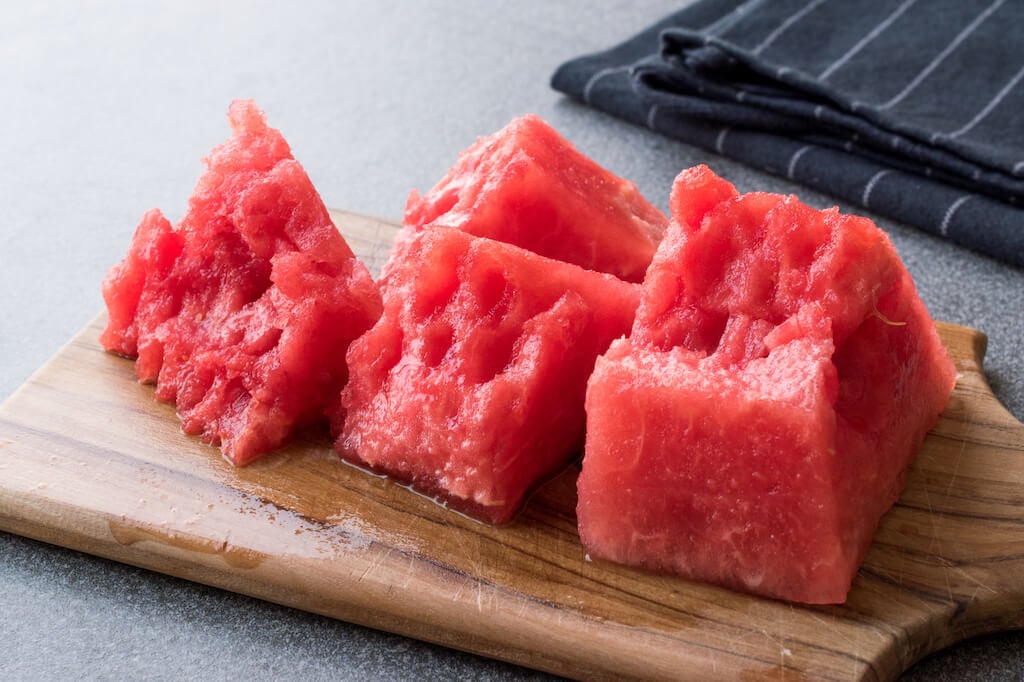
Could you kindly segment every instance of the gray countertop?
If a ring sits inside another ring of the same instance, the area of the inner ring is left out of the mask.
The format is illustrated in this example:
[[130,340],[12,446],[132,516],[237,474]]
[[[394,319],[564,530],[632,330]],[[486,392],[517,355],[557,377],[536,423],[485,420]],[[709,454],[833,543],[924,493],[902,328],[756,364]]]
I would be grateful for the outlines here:
[[[552,69],[569,57],[609,46],[676,8],[679,0],[490,3],[435,0],[430,2],[184,2],[4,3],[0,9],[0,206],[0,291],[0,356],[0,398],[5,398],[103,308],[98,286],[108,267],[121,258],[143,210],[156,206],[178,219],[201,168],[199,158],[228,135],[225,112],[233,97],[254,97],[283,132],[329,206],[398,219],[409,189],[430,187],[468,143],[526,112],[538,112],[597,162],[635,181],[648,197],[665,209],[671,181],[681,168],[705,161],[744,190],[795,192],[814,206],[832,205],[833,199],[652,134],[567,101],[547,87]],[[9,535],[0,532],[0,679],[118,679],[151,678],[266,679],[541,679],[540,673],[331,620]],[[935,318],[980,328],[990,336],[986,370],[997,395],[1019,419],[1024,413],[1024,375],[1019,364],[1024,337],[1024,273],[885,220],[878,221],[892,236]],[[1024,633],[1008,633],[968,642],[923,660],[907,679],[1024,679]]]

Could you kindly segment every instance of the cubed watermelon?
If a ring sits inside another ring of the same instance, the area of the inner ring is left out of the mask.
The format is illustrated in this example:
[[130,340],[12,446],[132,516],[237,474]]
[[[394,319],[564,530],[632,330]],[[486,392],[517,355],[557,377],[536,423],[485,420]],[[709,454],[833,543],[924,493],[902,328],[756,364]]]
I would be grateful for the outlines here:
[[515,119],[496,134],[482,138],[462,153],[446,176],[423,197],[413,190],[406,205],[403,239],[433,224],[453,227],[481,236],[518,245],[547,257],[573,263],[587,269],[613,274],[628,281],[640,282],[668,222],[666,216],[643,197],[633,183],[617,177],[581,153],[538,116],[528,115]]
[[174,227],[157,209],[146,213],[134,236],[127,257],[110,271],[102,286],[110,317],[100,341],[108,350],[137,359],[136,370],[140,381],[156,382],[156,397],[175,402],[184,430],[220,446],[228,459],[239,466],[283,444],[297,428],[323,418],[326,404],[335,402],[347,375],[345,353],[349,342],[369,328],[381,312],[381,299],[375,283],[334,226],[324,204],[280,133],[269,125],[252,101],[235,101],[228,112],[235,136],[211,152],[182,221]]
[[630,329],[638,301],[639,285],[537,255],[520,247],[436,226],[395,247],[381,285],[385,311],[375,327],[351,344],[347,355],[351,374],[335,422],[338,449],[344,459],[408,483],[421,492],[471,516],[494,524],[511,520],[532,488],[565,467],[581,451],[584,425],[583,393],[597,355]]
[[684,171],[676,181],[671,202],[673,221],[644,281],[641,303],[629,338],[616,341],[597,363],[586,393],[587,427],[585,454],[579,482],[578,518],[581,538],[591,557],[667,572],[771,597],[810,603],[844,602],[879,520],[901,493],[908,465],[952,392],[956,374],[933,323],[887,236],[867,219],[812,209],[791,197],[760,193],[742,195],[704,166]]

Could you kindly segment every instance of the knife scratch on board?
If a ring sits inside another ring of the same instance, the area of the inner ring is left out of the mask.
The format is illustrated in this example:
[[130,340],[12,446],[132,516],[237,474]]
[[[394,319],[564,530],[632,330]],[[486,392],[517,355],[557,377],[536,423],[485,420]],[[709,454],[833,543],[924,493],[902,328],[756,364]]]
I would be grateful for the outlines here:
[[958,567],[954,567],[957,573],[975,586],[975,590],[971,593],[969,601],[974,601],[978,593],[983,590],[992,594],[998,594],[998,591],[988,584],[982,581],[973,575],[965,568],[957,566]]
[[955,458],[953,470],[950,476],[949,484],[947,484],[945,494],[947,498],[951,496],[958,477],[961,463],[966,450],[968,440],[973,430],[972,425],[968,423],[964,438],[961,442]]
[[384,551],[373,560],[362,572],[356,580],[357,584],[362,582],[370,572],[379,567],[391,554],[395,550],[388,546]]
[[943,557],[946,556],[941,539],[943,532],[938,523],[940,517],[945,517],[941,513],[937,514],[931,498],[929,487],[923,489],[925,502],[928,512],[928,517],[932,532],[929,544],[928,550],[942,570],[942,576],[947,593],[947,597],[951,602],[955,600],[954,592],[950,576],[951,562]]

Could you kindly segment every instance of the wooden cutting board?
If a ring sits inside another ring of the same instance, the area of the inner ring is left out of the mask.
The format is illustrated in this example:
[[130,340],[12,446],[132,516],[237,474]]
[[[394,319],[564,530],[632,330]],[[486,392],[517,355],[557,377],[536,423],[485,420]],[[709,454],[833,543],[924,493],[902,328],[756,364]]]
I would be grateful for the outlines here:
[[[972,635],[1024,626],[1024,427],[995,400],[981,371],[986,339],[979,331],[943,323],[939,329],[962,374],[947,409],[926,440],[898,505],[885,517],[845,606],[799,607],[587,560],[575,529],[575,471],[568,471],[540,490],[514,525],[493,529],[452,513],[404,488],[339,463],[325,435],[313,435],[244,469],[233,469],[216,450],[182,434],[172,406],[155,402],[152,388],[136,383],[131,362],[103,352],[96,339],[105,319],[101,316],[67,344],[0,408],[0,529],[314,612],[573,677],[596,679],[762,678],[891,679],[927,653]],[[392,242],[392,224],[338,212],[334,220],[370,268],[379,266]]]

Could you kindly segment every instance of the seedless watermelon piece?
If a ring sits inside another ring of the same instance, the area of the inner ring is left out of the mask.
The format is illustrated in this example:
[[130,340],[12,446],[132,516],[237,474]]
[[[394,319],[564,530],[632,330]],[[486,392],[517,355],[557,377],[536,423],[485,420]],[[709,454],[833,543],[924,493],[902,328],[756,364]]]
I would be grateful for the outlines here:
[[617,341],[597,363],[586,394],[587,437],[579,488],[578,516],[581,538],[591,556],[667,572],[771,597],[814,603],[843,602],[881,517],[899,497],[911,459],[948,399],[956,373],[912,282],[886,235],[866,219],[811,209],[791,197],[757,193],[743,196],[704,166],[681,173],[672,192],[673,223],[649,270],[630,339]]
[[100,341],[108,350],[137,359],[136,370],[141,381],[156,382],[156,397],[175,402],[184,430],[220,446],[226,457],[239,466],[283,444],[298,427],[323,418],[326,405],[336,399],[347,375],[344,357],[349,342],[371,326],[382,310],[376,285],[332,224],[327,209],[279,132],[267,126],[263,115],[251,101],[235,101],[228,114],[235,135],[211,153],[182,221],[174,226],[155,209],[144,216],[125,259],[111,270],[102,287],[110,317]]
[[537,115],[528,115],[516,119],[492,136],[482,138],[462,153],[446,176],[423,197],[414,190],[408,199],[404,222],[407,235],[435,223],[464,230],[472,234],[515,244],[544,256],[573,263],[587,269],[610,273],[629,281],[640,282],[668,222],[666,216],[645,199],[633,183],[616,176],[582,154]]
[[337,446],[344,459],[389,475],[476,518],[496,524],[511,520],[531,488],[565,467],[579,453],[583,440],[585,386],[596,356],[630,328],[639,296],[638,285],[540,256],[521,248],[444,227],[422,232],[393,251],[388,276],[381,282],[385,311],[375,326],[348,348],[350,374],[336,422]]

